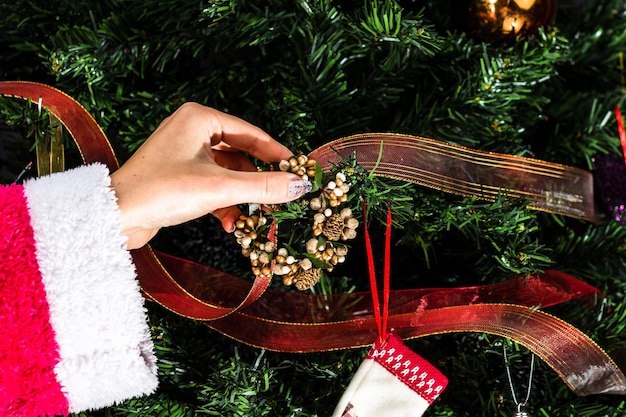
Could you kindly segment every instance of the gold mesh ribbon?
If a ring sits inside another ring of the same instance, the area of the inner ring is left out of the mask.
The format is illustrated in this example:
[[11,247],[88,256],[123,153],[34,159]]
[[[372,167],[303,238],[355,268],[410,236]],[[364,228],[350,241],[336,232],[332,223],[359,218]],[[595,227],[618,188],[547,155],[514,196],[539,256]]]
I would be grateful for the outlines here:
[[450,193],[492,201],[502,194],[514,198],[525,198],[532,208],[596,222],[598,220],[594,210],[593,177],[590,172],[576,168],[530,158],[480,151],[456,145],[415,136],[389,133],[370,133],[345,137],[326,144],[310,153],[310,157],[317,160],[325,169],[340,162],[342,158],[354,153],[359,164],[369,171],[375,169],[375,174],[418,184]]

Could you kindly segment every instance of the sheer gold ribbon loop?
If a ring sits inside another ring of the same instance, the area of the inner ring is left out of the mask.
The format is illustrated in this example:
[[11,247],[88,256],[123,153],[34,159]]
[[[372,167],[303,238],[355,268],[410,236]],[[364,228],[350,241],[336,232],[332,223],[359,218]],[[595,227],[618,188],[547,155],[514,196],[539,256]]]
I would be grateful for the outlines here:
[[511,155],[480,151],[452,144],[415,136],[389,133],[369,133],[345,137],[326,144],[310,153],[310,157],[317,160],[326,169],[340,162],[342,157],[355,153],[357,162],[367,170],[376,169],[376,175],[403,180],[458,195],[471,196],[490,201],[495,200],[500,193],[515,198],[524,198],[535,209],[593,221],[598,221],[594,208],[593,177],[590,172],[576,168],[539,160]]

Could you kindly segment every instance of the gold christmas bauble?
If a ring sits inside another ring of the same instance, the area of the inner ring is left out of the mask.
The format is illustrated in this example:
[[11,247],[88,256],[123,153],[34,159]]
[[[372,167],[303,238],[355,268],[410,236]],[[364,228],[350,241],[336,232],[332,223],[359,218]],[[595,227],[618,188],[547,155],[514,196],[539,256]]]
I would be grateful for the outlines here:
[[504,41],[527,37],[536,34],[538,29],[554,22],[557,8],[557,0],[467,0],[467,6],[461,15],[469,32],[481,40],[488,41]]

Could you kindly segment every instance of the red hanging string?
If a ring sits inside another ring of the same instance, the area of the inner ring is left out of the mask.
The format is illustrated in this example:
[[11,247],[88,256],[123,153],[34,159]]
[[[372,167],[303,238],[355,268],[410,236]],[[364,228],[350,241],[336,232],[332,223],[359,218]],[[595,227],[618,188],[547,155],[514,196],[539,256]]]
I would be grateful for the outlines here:
[[391,238],[392,216],[390,206],[388,206],[386,223],[387,221],[386,229],[385,252],[383,279],[383,295],[384,299],[383,310],[383,321],[382,323],[383,331],[386,332],[389,312],[390,284],[390,269],[391,271],[390,262]]
[[390,259],[391,237],[391,230],[392,216],[390,208],[388,206],[385,245],[385,252],[383,278],[383,299],[382,318],[380,303],[378,294],[376,274],[370,236],[368,230],[366,205],[365,201],[363,205],[364,227],[364,238],[366,246],[367,257],[371,291],[373,303],[373,308],[378,331],[379,340],[381,343],[386,339],[387,333],[387,325],[389,310],[390,282]]
[[619,137],[622,149],[624,160],[626,165],[626,129],[625,131],[622,115],[620,110],[617,104],[614,108],[614,110],[617,122],[618,132]]

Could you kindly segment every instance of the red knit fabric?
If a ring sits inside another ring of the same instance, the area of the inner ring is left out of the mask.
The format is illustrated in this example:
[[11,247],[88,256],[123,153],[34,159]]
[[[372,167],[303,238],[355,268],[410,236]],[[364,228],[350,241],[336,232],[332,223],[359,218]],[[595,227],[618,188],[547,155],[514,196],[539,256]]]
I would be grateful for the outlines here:
[[404,345],[403,340],[394,333],[390,333],[382,345],[377,341],[368,354],[367,358],[372,359],[388,370],[393,375],[400,380],[430,404],[441,394],[448,384],[448,379],[440,371],[427,361]]
[[49,308],[36,257],[34,236],[22,187],[18,185],[0,186],[0,327],[2,337],[0,343],[0,415],[7,417],[22,417],[56,415],[67,415],[69,411],[68,403],[54,374],[54,366],[59,360],[58,348],[50,321]]

